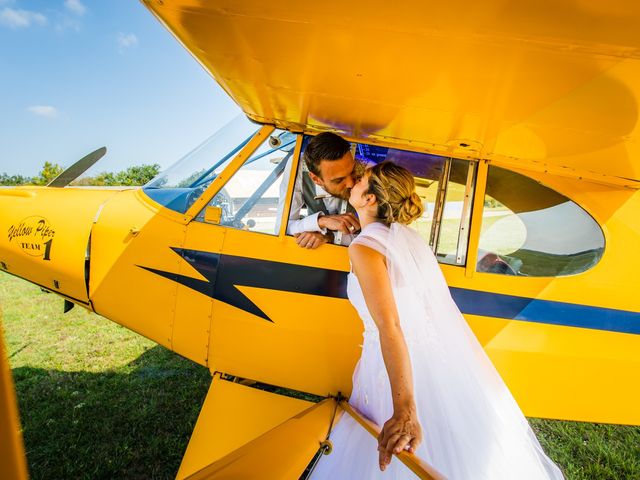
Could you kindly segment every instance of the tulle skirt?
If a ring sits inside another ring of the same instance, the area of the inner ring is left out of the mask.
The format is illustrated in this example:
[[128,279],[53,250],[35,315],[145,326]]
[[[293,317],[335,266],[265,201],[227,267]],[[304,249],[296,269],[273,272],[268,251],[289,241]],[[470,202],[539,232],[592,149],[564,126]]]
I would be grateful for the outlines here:
[[[423,442],[415,453],[450,480],[514,480],[563,479],[561,471],[545,454],[518,405],[455,304],[434,255],[416,231],[403,225],[392,224],[390,228],[373,222],[366,226],[354,241],[380,252],[386,256],[393,294],[404,337],[406,341],[413,375],[415,400],[418,416],[423,432]],[[349,403],[380,427],[393,415],[390,386],[380,347],[376,325],[368,310],[357,277],[350,273],[347,288],[349,300],[359,313],[365,329],[361,357],[353,377],[353,388]],[[321,458],[311,479],[396,479],[415,478],[414,474],[395,457],[383,473],[378,469],[377,441],[346,413],[332,430],[333,453]]]
[[[450,480],[494,480],[563,479],[562,473],[554,463],[547,457],[515,401],[501,381],[490,390],[494,393],[491,399],[485,397],[486,385],[479,389],[473,371],[455,361],[455,355],[447,355],[443,349],[423,338],[406,336],[414,374],[414,391],[418,416],[423,432],[423,442],[415,453]],[[338,480],[367,479],[412,479],[417,477],[394,456],[384,472],[379,471],[377,440],[367,432],[349,414],[344,413],[331,432],[332,453],[321,458],[310,478]],[[353,389],[349,403],[377,425],[382,426],[393,414],[391,392],[377,337],[377,332],[365,332],[362,356],[353,375]],[[484,352],[478,363],[489,362]]]

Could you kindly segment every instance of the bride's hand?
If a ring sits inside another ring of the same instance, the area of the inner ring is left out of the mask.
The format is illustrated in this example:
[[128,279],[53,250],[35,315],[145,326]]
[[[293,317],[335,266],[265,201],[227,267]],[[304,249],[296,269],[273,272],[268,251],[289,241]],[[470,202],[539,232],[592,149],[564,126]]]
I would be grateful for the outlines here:
[[384,470],[391,460],[393,453],[397,454],[406,448],[411,453],[415,453],[416,449],[422,440],[422,430],[417,418],[416,412],[413,408],[394,412],[394,414],[384,425],[378,437],[379,464],[381,470]]

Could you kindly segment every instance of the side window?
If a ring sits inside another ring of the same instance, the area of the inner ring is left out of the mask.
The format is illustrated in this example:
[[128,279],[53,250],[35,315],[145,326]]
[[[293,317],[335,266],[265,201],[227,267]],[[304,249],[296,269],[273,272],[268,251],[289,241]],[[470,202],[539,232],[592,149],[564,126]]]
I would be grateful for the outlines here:
[[471,206],[475,177],[475,163],[434,155],[363,144],[357,144],[356,149],[356,159],[364,163],[376,163],[389,160],[406,168],[414,174],[416,185],[416,190],[425,207],[425,213],[412,224],[429,244],[434,251],[439,262],[454,265],[464,265],[466,261]]
[[599,226],[591,216],[571,200],[530,178],[502,168],[489,167],[476,271],[482,272],[526,276],[560,276],[581,273],[594,266],[602,256],[604,249],[604,236]]
[[435,252],[439,262],[454,265],[464,265],[466,261],[470,216],[471,211],[474,185],[475,163],[454,159],[447,159],[443,165],[443,171],[438,181],[438,189],[433,207],[433,217],[429,240],[431,246],[436,245]]
[[[277,235],[280,222],[279,216],[282,209],[288,183],[285,172],[291,171],[285,167],[292,161],[297,135],[283,130],[275,130],[258,148],[243,165],[214,197],[208,206],[218,207],[220,225],[248,231]],[[206,206],[195,219],[198,221],[205,221]]]

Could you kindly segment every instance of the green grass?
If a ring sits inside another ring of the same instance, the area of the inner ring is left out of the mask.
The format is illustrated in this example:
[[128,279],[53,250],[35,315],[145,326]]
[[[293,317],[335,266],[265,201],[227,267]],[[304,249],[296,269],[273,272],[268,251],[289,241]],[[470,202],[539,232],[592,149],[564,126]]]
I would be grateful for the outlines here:
[[0,277],[0,294],[6,343],[17,391],[30,474],[33,479],[174,479],[210,382],[210,376],[207,370],[120,326],[78,307],[66,314],[62,314],[63,300],[21,280],[2,273]]
[[[0,277],[0,304],[3,308],[5,336],[19,401],[30,473],[33,479],[155,479],[174,478],[210,381],[207,370],[111,322],[77,307],[67,314],[62,314],[63,303],[61,299],[21,280],[2,273]],[[547,453],[560,465],[568,479],[640,479],[640,427],[630,427],[532,419],[531,423]]]

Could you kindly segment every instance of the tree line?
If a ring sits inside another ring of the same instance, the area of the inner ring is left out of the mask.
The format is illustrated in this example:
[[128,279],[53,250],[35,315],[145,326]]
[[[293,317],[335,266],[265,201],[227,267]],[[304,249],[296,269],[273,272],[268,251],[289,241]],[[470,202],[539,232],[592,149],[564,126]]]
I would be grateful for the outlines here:
[[[132,166],[118,172],[102,172],[94,176],[85,176],[71,182],[71,185],[82,186],[133,186],[144,185],[157,175],[160,170],[160,165],[156,164],[151,165]],[[41,170],[36,176],[30,177],[19,175],[9,175],[6,173],[0,173],[0,185],[10,186],[27,185],[46,185],[64,171],[63,167],[55,163],[45,162]]]

